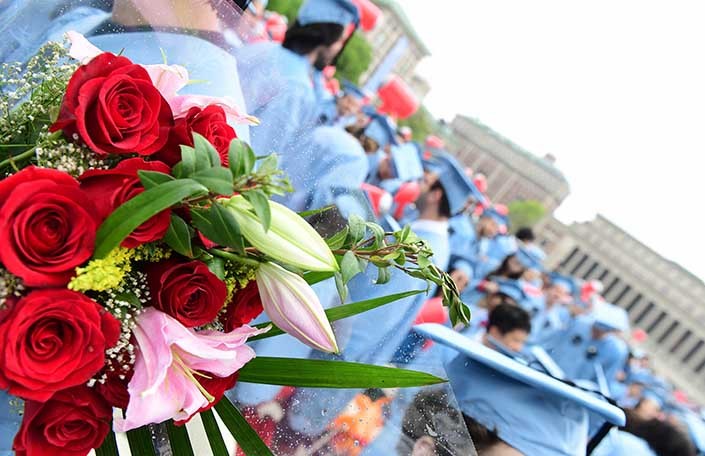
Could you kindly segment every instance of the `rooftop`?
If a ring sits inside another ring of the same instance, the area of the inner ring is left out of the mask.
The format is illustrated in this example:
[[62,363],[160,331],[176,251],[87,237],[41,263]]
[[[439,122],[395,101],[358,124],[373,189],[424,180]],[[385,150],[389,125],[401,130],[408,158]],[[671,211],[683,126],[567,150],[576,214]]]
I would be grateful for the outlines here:
[[430,51],[418,34],[412,24],[410,20],[404,11],[404,9],[394,0],[373,0],[374,3],[381,7],[389,9],[397,16],[408,35],[416,44],[424,56],[428,56],[431,55]]
[[467,116],[458,114],[456,117],[461,118],[463,121],[475,124],[479,128],[496,140],[504,144],[523,156],[537,164],[553,175],[567,184],[569,184],[564,174],[550,161],[544,158],[539,157],[518,145],[478,120]]

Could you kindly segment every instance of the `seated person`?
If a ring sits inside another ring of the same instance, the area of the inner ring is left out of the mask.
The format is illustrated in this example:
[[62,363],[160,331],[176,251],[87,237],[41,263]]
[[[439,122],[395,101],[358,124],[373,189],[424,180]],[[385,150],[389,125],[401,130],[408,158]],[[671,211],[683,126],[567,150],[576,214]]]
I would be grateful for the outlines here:
[[482,343],[486,346],[508,355],[513,356],[522,351],[525,343],[531,331],[531,325],[529,313],[518,306],[506,303],[502,303],[493,309],[489,314],[487,328],[485,333],[482,337]]

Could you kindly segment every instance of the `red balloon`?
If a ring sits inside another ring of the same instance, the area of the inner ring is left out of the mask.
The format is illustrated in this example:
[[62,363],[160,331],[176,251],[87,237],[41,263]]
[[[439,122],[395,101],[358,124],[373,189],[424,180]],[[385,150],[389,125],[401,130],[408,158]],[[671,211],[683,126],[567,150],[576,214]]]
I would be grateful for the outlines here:
[[429,147],[437,149],[443,149],[445,145],[444,144],[443,140],[437,136],[433,135],[429,135],[426,139],[425,144]]
[[487,192],[487,181],[486,177],[482,174],[479,173],[474,176],[473,182],[478,189],[483,194]]
[[382,15],[382,10],[369,0],[353,0],[353,2],[358,8],[360,15],[360,26],[365,31],[371,31],[375,26],[378,20]]
[[381,207],[386,204],[384,203],[385,195],[389,195],[389,193],[382,189],[376,186],[366,183],[362,183],[361,186],[362,190],[365,191],[370,199],[370,202],[375,216],[379,217],[381,212],[385,212],[390,208],[386,207],[387,208]]
[[507,206],[503,204],[495,204],[494,207],[495,211],[499,214],[503,216],[507,216],[509,214],[509,210]]
[[382,103],[379,107],[380,112],[402,119],[408,118],[416,112],[419,106],[419,102],[413,92],[405,82],[398,75],[393,75],[389,80],[378,89],[378,95]]
[[448,319],[448,314],[442,303],[442,297],[435,297],[428,300],[424,303],[415,320],[414,324],[427,323],[435,323],[444,324]]
[[272,41],[282,43],[284,40],[285,35],[288,27],[286,19],[283,15],[275,12],[268,12],[265,23],[265,27]]
[[396,204],[396,208],[394,214],[393,214],[396,219],[401,219],[405,208],[407,204],[414,203],[420,195],[420,187],[418,183],[414,182],[408,182],[402,184],[399,188],[393,199]]
[[640,328],[636,328],[632,330],[631,337],[633,341],[637,343],[642,343],[644,342],[648,339],[648,335],[646,331]]

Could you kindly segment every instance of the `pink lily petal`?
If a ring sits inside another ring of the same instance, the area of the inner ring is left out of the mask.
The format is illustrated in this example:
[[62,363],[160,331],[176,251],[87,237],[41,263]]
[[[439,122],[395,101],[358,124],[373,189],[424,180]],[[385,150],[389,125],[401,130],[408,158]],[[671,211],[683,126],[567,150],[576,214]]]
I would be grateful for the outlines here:
[[189,78],[188,72],[185,67],[178,65],[154,64],[152,65],[142,65],[148,73],[153,83],[165,99],[169,102],[177,96],[177,92],[188,84]]
[[69,56],[79,61],[83,66],[89,62],[95,57],[104,52],[97,47],[89,42],[81,33],[74,31],[69,31],[65,33],[70,43]]
[[209,105],[217,105],[223,108],[226,114],[229,124],[236,124],[259,125],[259,120],[255,117],[244,113],[231,97],[216,97],[201,95],[180,95],[171,99],[167,98],[175,118],[187,113],[190,108],[195,107],[204,108]]
[[137,324],[133,330],[138,349],[133,376],[127,387],[130,397],[124,419],[115,419],[114,426],[115,431],[122,432],[151,423],[158,423],[169,419],[186,420],[209,402],[197,383],[199,371],[219,377],[229,376],[241,368],[256,355],[245,343],[248,337],[265,332],[268,328],[260,330],[245,325],[228,333],[213,331],[197,332],[182,325],[172,317],[153,308],[149,308],[137,317]]

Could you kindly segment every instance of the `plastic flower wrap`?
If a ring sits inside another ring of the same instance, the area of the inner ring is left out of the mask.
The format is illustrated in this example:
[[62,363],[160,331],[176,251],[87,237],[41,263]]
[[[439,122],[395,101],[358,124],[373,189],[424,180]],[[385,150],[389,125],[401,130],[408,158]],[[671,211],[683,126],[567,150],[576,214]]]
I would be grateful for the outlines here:
[[[404,264],[396,260],[407,251],[419,258],[418,268],[407,272],[437,282],[443,279],[430,265],[427,249],[406,230],[389,243],[378,226],[353,226],[325,241],[302,217],[269,199],[291,190],[273,155],[258,158],[246,143],[238,140],[234,125],[258,123],[228,98],[178,94],[188,80],[188,72],[180,65],[139,65],[123,56],[101,51],[78,33],[70,33],[71,54],[55,42],[47,45],[25,67],[3,63],[0,88],[13,87],[13,95],[5,98],[0,130],[0,388],[25,401],[24,422],[13,443],[18,454],[84,454],[108,441],[105,437],[155,423],[183,424],[199,412],[207,422],[214,408],[246,452],[265,454],[268,449],[252,435],[242,436],[244,420],[223,394],[239,380],[285,382],[292,372],[279,359],[259,360],[246,341],[287,332],[315,349],[336,352],[338,347],[329,319],[305,277],[334,277],[343,286],[370,261],[383,270]],[[316,385],[337,363],[321,361],[300,384]],[[441,381],[434,376],[406,371],[398,380],[421,385]],[[248,326],[264,309],[272,323],[254,327]],[[365,307],[352,306],[337,319],[375,307],[367,303]],[[375,243],[363,241],[368,228],[374,232]],[[114,420],[111,407],[124,410]]]

